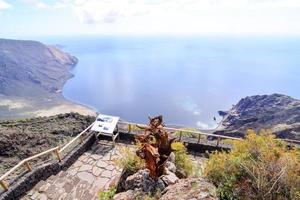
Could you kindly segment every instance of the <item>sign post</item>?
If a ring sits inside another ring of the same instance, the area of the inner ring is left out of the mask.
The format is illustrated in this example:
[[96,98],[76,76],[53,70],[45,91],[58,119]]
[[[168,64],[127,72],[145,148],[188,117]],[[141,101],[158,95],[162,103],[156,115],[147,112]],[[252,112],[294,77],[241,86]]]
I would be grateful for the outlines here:
[[117,136],[118,136],[119,132],[117,132],[114,136],[114,131],[117,126],[118,120],[119,122],[119,117],[115,116],[114,116],[99,114],[97,117],[95,122],[91,129],[93,131],[99,132],[98,133],[97,138],[100,134],[101,135],[111,136],[113,141],[114,143]]

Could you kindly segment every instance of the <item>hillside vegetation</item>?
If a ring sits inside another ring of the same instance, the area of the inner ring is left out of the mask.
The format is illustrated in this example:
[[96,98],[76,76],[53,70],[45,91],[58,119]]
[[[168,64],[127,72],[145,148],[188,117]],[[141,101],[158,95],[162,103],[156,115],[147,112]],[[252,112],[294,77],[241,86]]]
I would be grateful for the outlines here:
[[40,95],[49,92],[55,92],[61,89],[66,80],[72,76],[68,69],[77,63],[77,59],[53,46],[48,46],[36,41],[28,41],[16,40],[0,39],[0,94],[11,96],[31,96]]
[[211,155],[206,168],[205,173],[208,179],[214,183],[218,188],[218,193],[221,199],[252,199],[263,200],[268,199],[272,200],[287,199],[293,200],[300,199],[300,149],[289,149],[283,142],[276,140],[274,136],[268,131],[262,131],[257,134],[253,131],[248,131],[245,141],[234,141],[232,151],[228,153],[224,152],[217,152]]

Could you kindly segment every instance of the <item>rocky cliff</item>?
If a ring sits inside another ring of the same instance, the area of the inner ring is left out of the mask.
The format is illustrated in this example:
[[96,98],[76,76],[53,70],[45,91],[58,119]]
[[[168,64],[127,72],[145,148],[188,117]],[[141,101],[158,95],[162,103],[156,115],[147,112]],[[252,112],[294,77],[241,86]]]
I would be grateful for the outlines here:
[[40,95],[46,92],[56,92],[60,90],[67,79],[71,77],[69,70],[69,68],[77,63],[77,59],[62,51],[53,46],[48,46],[36,41],[26,41],[14,40],[0,39],[0,93],[4,95],[13,96],[27,96]]
[[228,111],[219,111],[219,114],[224,117],[217,129],[216,133],[230,135],[238,135],[243,136],[246,130],[250,128],[256,130],[265,129],[269,129],[273,131],[278,137],[285,138],[296,139],[300,140],[300,100],[294,99],[288,96],[280,94],[274,94],[270,95],[262,95],[250,96],[242,99],[234,106]]

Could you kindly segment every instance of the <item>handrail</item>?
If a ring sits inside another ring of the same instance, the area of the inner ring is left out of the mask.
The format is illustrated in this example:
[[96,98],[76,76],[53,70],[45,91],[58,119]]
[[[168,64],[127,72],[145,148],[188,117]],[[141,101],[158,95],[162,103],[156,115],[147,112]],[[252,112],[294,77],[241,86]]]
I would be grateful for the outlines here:
[[[200,131],[186,130],[175,128],[168,127],[164,127],[166,130],[173,131],[185,132],[199,134],[199,135],[203,135],[215,137],[227,139],[238,140],[243,140],[242,138],[226,136],[224,135],[213,134],[201,132]],[[123,124],[139,126],[146,126],[148,125],[135,123],[129,122],[125,122],[123,121],[118,123]]]
[[234,137],[227,136],[223,135],[214,134],[206,133],[198,131],[186,130],[181,129],[173,128],[166,127],[165,129],[167,130],[176,131],[180,131],[185,132],[198,134],[203,135],[209,136],[222,138],[227,139],[239,140],[243,140],[242,138]]
[[22,165],[23,165],[25,161],[23,160],[21,161],[16,165],[8,171],[3,175],[0,177],[0,181],[4,180],[6,177],[18,168]]
[[59,150],[59,153],[63,152],[63,151],[75,141],[79,138],[93,126],[95,122],[94,122],[83,131],[74,138],[63,147]]
[[30,157],[23,160],[25,162],[27,162],[39,157],[54,151],[60,148],[59,147],[59,146],[52,148],[40,153]]
[[91,128],[94,124],[93,122],[91,125],[90,125],[83,131],[74,138],[60,149],[60,147],[58,146],[47,150],[33,156],[26,158],[22,160],[16,165],[0,177],[0,184],[6,192],[8,190],[8,186],[4,179],[21,166],[25,164],[29,171],[31,171],[31,167],[29,163],[29,161],[30,161],[46,154],[50,153],[55,152],[56,155],[58,160],[61,161],[61,158],[60,153],[63,151],[75,141],[79,138]]
[[280,140],[282,140],[287,142],[296,143],[300,143],[300,140],[287,139],[281,138],[283,139],[280,138],[276,138]]
[[[223,135],[215,134],[200,132],[201,131],[187,130],[177,128],[165,127],[164,127],[166,130],[173,131],[185,132],[189,133],[193,133],[201,135],[216,137],[220,139],[221,138],[225,139],[238,140],[242,141],[244,139],[239,137],[234,137]],[[296,144],[300,144],[300,140],[287,139],[281,138],[276,138],[276,140],[281,140],[289,143]],[[146,124],[142,124],[129,122],[124,121],[120,121],[117,123],[122,124],[130,125],[141,126],[147,126]],[[198,138],[198,144],[199,142],[200,138],[199,140]]]
[[4,180],[5,178],[19,167],[23,165],[24,165],[24,163],[32,160],[36,158],[46,154],[50,152],[54,151],[60,147],[55,147],[51,149],[50,149],[35,155],[28,158],[24,159],[17,164],[17,165],[10,169],[10,170],[0,177],[0,181]]

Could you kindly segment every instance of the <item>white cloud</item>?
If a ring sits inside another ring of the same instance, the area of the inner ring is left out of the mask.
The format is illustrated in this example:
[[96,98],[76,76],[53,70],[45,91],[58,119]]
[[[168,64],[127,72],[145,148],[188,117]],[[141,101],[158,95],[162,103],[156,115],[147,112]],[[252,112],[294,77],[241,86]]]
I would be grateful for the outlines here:
[[55,2],[53,5],[54,8],[64,8],[68,7],[68,4],[64,2]]
[[183,103],[180,104],[180,105],[185,111],[190,112],[194,115],[199,116],[200,116],[202,112],[198,104],[190,97],[186,97],[183,101],[178,101]]
[[70,8],[72,1],[70,0],[60,0],[48,2],[41,0],[21,0],[23,3],[29,6],[31,6],[36,9],[52,9],[52,8],[56,9],[65,8],[69,6]]
[[48,5],[42,2],[39,2],[35,4],[36,8],[41,9],[47,8],[48,6]]
[[201,115],[201,110],[199,109],[195,109],[193,112],[194,115]]
[[142,0],[138,1],[132,0],[133,1],[109,0],[104,0],[100,1],[98,0],[94,0],[78,1],[78,0],[73,3],[73,8],[80,21],[84,23],[112,23],[125,18],[143,14],[143,13],[147,13],[148,9],[146,4]]
[[31,6],[36,9],[43,9],[51,7],[46,3],[42,1],[44,0],[20,0],[25,4]]
[[[241,9],[250,10],[248,9],[278,8],[285,7],[283,8],[292,7],[290,8],[300,7],[300,0],[226,0],[155,0],[87,0],[76,0],[72,3],[79,17],[84,22],[85,17],[87,17],[89,23],[92,18],[96,22],[104,22],[113,15],[113,21],[126,17],[145,15],[161,17],[162,19],[167,17],[176,18],[183,15],[198,15],[200,16],[208,12],[214,11],[214,13],[219,15],[226,14],[234,9]],[[72,1],[65,1],[64,2],[71,3]]]
[[12,7],[12,5],[8,3],[3,0],[0,0],[0,10],[3,10],[8,9]]
[[75,14],[82,23],[93,24],[115,24],[112,31],[118,32],[139,33],[158,33],[162,32],[181,33],[235,33],[239,34],[244,33],[281,33],[300,32],[300,14],[294,14],[300,7],[300,0],[203,0],[109,0],[77,0],[67,3],[71,3]]
[[200,121],[198,121],[197,120],[196,125],[199,129],[207,130],[209,129],[213,129],[217,128],[218,124],[207,124]]
[[37,8],[71,9],[80,23],[81,29],[77,31],[83,31],[82,26],[87,33],[119,33],[123,34],[164,33],[175,33],[218,34],[293,34],[300,34],[300,0],[55,0],[51,1],[35,0],[20,0]]

